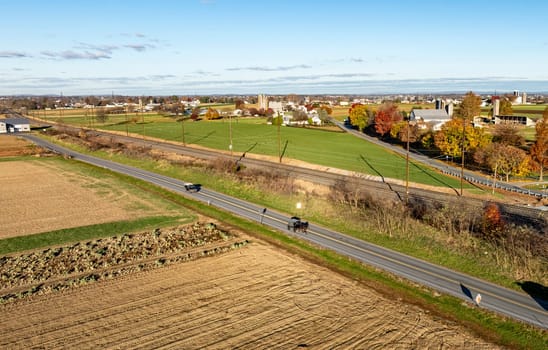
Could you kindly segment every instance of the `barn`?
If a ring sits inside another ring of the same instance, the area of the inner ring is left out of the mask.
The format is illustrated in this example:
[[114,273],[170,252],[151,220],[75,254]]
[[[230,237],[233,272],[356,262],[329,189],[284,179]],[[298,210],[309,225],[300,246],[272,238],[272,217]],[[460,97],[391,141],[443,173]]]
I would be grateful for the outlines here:
[[435,131],[440,130],[442,125],[452,119],[444,109],[413,109],[409,116],[411,121],[417,122],[420,128],[427,128],[429,125]]
[[7,133],[26,132],[30,132],[30,123],[27,119],[23,118],[6,118],[4,119],[0,119],[0,133]]

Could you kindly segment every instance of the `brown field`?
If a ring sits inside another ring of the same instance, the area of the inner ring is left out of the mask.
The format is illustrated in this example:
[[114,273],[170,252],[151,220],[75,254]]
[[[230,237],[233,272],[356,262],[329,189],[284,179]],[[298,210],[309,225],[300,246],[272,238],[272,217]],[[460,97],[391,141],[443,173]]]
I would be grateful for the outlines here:
[[157,214],[161,210],[146,204],[144,200],[118,187],[114,188],[106,181],[84,176],[61,166],[59,162],[38,160],[36,161],[6,161],[0,162],[0,182],[7,185],[3,186],[0,195],[2,210],[0,217],[0,239],[11,237],[61,229],[136,218],[144,214],[151,216]]
[[106,200],[92,191],[72,182],[68,178],[45,162],[13,161],[13,162],[0,162],[0,182],[11,184],[3,188],[1,196],[3,214],[0,218],[1,233],[0,238],[4,238],[60,229],[126,219],[130,218],[130,213],[112,201]]
[[37,147],[36,147],[25,140],[15,136],[0,135],[0,157],[10,157],[26,155],[39,153],[42,151]]
[[0,324],[0,348],[35,349],[73,348],[78,349],[150,349],[154,348],[177,349],[274,349],[312,348],[317,349],[373,349],[377,348],[404,349],[493,349],[497,347],[473,336],[464,329],[434,317],[414,306],[410,306],[387,298],[354,281],[258,241],[254,241],[245,246],[209,256],[184,262],[175,262],[159,268],[136,272],[56,292],[35,295],[0,305],[2,320]]

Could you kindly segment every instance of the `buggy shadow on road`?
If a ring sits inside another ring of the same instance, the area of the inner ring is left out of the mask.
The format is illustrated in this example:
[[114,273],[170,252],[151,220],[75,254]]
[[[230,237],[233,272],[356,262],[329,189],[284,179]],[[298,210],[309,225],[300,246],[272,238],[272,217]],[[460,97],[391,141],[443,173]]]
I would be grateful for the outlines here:
[[473,300],[473,297],[471,292],[470,289],[465,286],[461,283],[460,286],[462,291],[466,296],[472,300]]
[[548,310],[548,287],[542,285],[538,283],[530,281],[526,281],[524,282],[516,282],[522,289],[524,291],[532,297],[544,310]]

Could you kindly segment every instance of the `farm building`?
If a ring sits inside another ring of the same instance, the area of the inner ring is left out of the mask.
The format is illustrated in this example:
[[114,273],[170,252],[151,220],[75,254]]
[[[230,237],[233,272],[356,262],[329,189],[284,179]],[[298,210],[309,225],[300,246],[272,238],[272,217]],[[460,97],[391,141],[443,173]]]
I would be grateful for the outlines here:
[[30,123],[27,119],[21,118],[8,118],[4,119],[0,119],[0,133],[26,132],[30,131]]
[[511,124],[518,125],[533,126],[536,124],[534,120],[526,116],[512,115],[496,115],[495,118],[495,124]]
[[443,109],[413,109],[410,113],[409,117],[410,121],[414,121],[418,123],[419,127],[426,128],[428,125],[432,126],[434,131],[440,130],[442,125],[451,119],[448,113]]

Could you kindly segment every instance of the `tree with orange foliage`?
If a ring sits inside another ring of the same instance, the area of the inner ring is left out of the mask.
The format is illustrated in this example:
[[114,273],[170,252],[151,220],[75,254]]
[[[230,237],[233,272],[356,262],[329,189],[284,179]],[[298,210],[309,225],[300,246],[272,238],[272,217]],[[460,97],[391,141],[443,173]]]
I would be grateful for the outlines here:
[[217,110],[210,107],[205,114],[205,118],[208,120],[218,119],[221,118],[221,117],[218,111]]
[[495,178],[498,173],[504,174],[508,183],[510,175],[524,176],[529,173],[529,158],[525,151],[513,146],[494,142],[496,143],[491,143],[484,147],[482,147],[474,152],[474,160],[478,163],[489,167],[493,171]]
[[531,157],[539,171],[539,181],[543,181],[543,177],[544,169],[548,167],[548,108],[547,106],[543,113],[543,120],[536,122],[536,139],[535,144],[531,147],[530,152]]
[[323,110],[328,114],[326,115],[331,115],[332,113],[332,108],[330,106],[326,105],[320,105],[318,108],[318,109]]
[[503,231],[505,224],[503,219],[501,213],[499,206],[495,203],[490,203],[484,208],[483,217],[483,228],[484,234],[493,235],[493,234],[498,235]]
[[403,118],[396,104],[389,102],[382,104],[377,111],[375,115],[375,131],[381,135],[383,138],[385,134],[389,133],[392,128],[393,124],[402,121]]

